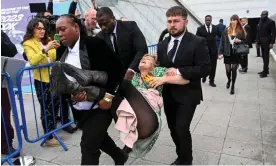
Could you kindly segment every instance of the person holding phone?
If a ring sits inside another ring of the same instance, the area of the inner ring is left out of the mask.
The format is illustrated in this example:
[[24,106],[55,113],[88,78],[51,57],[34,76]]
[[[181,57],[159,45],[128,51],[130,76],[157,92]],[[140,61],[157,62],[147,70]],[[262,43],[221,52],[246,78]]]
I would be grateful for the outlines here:
[[[56,60],[56,49],[61,45],[55,40],[51,41],[47,34],[45,30],[46,28],[45,24],[42,19],[34,18],[28,23],[26,33],[22,42],[24,50],[31,66],[37,65],[41,65],[57,61]],[[47,66],[47,68],[37,69],[33,70],[34,83],[37,95],[41,108],[41,116],[40,116],[42,123],[44,133],[47,133],[55,128],[54,119],[55,116],[53,112],[57,111],[59,108],[59,102],[58,98],[54,98],[52,103],[50,90],[49,69]],[[60,146],[58,140],[51,135],[48,139],[45,144],[47,146]],[[54,111],[52,105],[52,104],[54,104]],[[46,111],[46,114],[43,112]]]

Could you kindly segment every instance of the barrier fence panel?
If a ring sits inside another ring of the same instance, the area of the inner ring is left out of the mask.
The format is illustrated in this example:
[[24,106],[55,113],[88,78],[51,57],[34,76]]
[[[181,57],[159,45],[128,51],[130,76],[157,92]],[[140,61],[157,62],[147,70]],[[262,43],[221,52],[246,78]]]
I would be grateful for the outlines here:
[[[14,164],[11,159],[20,153],[20,152],[22,148],[22,138],[20,130],[20,126],[18,117],[16,104],[15,99],[15,95],[13,89],[13,83],[10,77],[7,73],[1,73],[1,80],[6,79],[7,81],[7,88],[3,88],[2,87],[1,97],[9,97],[6,99],[1,99],[1,137],[1,152],[4,145],[4,143],[6,143],[8,152],[8,155],[3,158],[1,158],[1,165],[6,162],[7,162],[11,165],[15,165]],[[12,140],[16,140],[13,138],[15,133],[18,143],[18,147],[13,152],[12,145]],[[15,128],[12,127],[9,114],[10,114],[10,111],[12,111],[14,126]],[[9,98],[10,103],[10,106],[11,110],[9,110],[9,108],[5,108],[8,103],[4,103],[2,103],[2,101],[3,100],[3,102],[7,102]],[[4,92],[2,92],[6,89],[7,91],[8,96],[3,96]],[[4,141],[6,142],[2,142],[2,141]]]
[[149,45],[148,48],[148,53],[152,55],[155,54],[157,54],[157,44],[153,44],[155,45]]
[[[66,123],[62,121],[60,126],[57,126],[56,118],[59,110],[62,118],[65,111],[69,111],[69,109],[63,111],[62,104],[62,97],[53,97],[50,93],[50,88],[52,84],[50,77],[50,68],[54,64],[50,63],[43,65],[26,67],[18,72],[17,77],[18,96],[21,113],[22,121],[22,128],[24,135],[25,140],[30,143],[34,143],[38,141],[42,140],[41,145],[42,147],[49,138],[53,136],[57,139],[64,149],[64,150],[68,150],[67,146],[64,143],[62,139],[58,136],[56,132],[74,123],[73,121],[66,122]],[[24,72],[29,73],[29,77],[31,90],[32,104],[32,108],[26,107],[23,96],[21,81],[20,79]],[[31,83],[33,78],[31,76],[31,70],[35,70],[39,71],[40,79],[41,81],[43,73],[45,79],[45,71],[49,72],[48,73],[48,77],[50,81],[49,83],[36,80],[34,80],[34,85]],[[31,120],[35,122],[36,138],[31,138],[29,134],[28,129],[27,122]],[[37,116],[39,116],[42,123],[38,120]],[[38,115],[37,109],[41,111]],[[39,134],[42,132],[41,129],[43,130],[43,134]],[[37,99],[34,97],[37,96]],[[60,119],[63,120],[63,118]]]

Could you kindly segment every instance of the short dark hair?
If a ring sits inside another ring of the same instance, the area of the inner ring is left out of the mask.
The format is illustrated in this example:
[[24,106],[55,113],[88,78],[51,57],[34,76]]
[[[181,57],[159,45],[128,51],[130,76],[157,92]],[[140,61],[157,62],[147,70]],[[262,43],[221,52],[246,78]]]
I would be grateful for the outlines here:
[[79,25],[80,27],[80,21],[75,15],[71,14],[63,14],[65,15],[61,15],[60,18],[67,18],[74,26],[75,23]]
[[114,17],[113,11],[108,7],[101,7],[97,12],[96,17],[101,17],[103,15],[107,15],[111,17]]
[[223,19],[220,19],[219,22],[222,23],[223,23]]
[[180,6],[174,6],[170,8],[169,8],[167,12],[166,11],[166,15],[167,17],[174,16],[182,16],[183,18],[187,18],[188,14],[185,8],[184,8]]
[[208,17],[210,17],[212,20],[212,16],[211,15],[207,15],[206,14],[205,19]]

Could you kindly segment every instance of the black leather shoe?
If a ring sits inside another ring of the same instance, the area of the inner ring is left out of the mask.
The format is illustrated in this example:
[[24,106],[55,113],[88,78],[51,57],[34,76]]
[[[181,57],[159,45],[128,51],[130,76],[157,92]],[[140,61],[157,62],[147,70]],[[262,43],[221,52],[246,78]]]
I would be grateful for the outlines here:
[[180,165],[180,159],[178,158],[172,163],[170,164],[172,165]]
[[206,77],[203,77],[202,79],[202,83],[205,83],[206,81]]
[[230,87],[231,80],[228,80],[227,85],[226,83],[226,88],[229,89]]
[[210,82],[209,85],[212,87],[216,87],[216,84],[214,82]]
[[65,131],[71,134],[75,132],[74,128],[70,125],[62,129]]
[[247,71],[247,69],[245,68],[241,69],[239,69],[239,72],[242,73],[246,73]]
[[65,73],[74,78],[75,78],[80,85],[85,86],[91,85],[91,83],[94,83],[99,84],[103,86],[106,84],[108,77],[107,73],[103,71],[96,71],[86,70],[80,69],[72,65],[65,63],[63,63],[61,64],[63,68]]
[[231,86],[230,94],[233,95],[235,92],[234,86]]
[[261,74],[260,73],[260,78],[264,78],[267,77],[267,74],[263,74],[265,73]]

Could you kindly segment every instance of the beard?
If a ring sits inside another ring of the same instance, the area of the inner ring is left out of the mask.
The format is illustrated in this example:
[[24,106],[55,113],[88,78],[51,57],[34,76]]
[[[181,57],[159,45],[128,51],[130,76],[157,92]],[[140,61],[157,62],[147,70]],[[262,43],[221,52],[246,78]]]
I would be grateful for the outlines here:
[[169,34],[174,37],[177,37],[181,35],[181,33],[182,35],[186,28],[185,26],[184,28],[179,30],[173,29],[169,30]]

